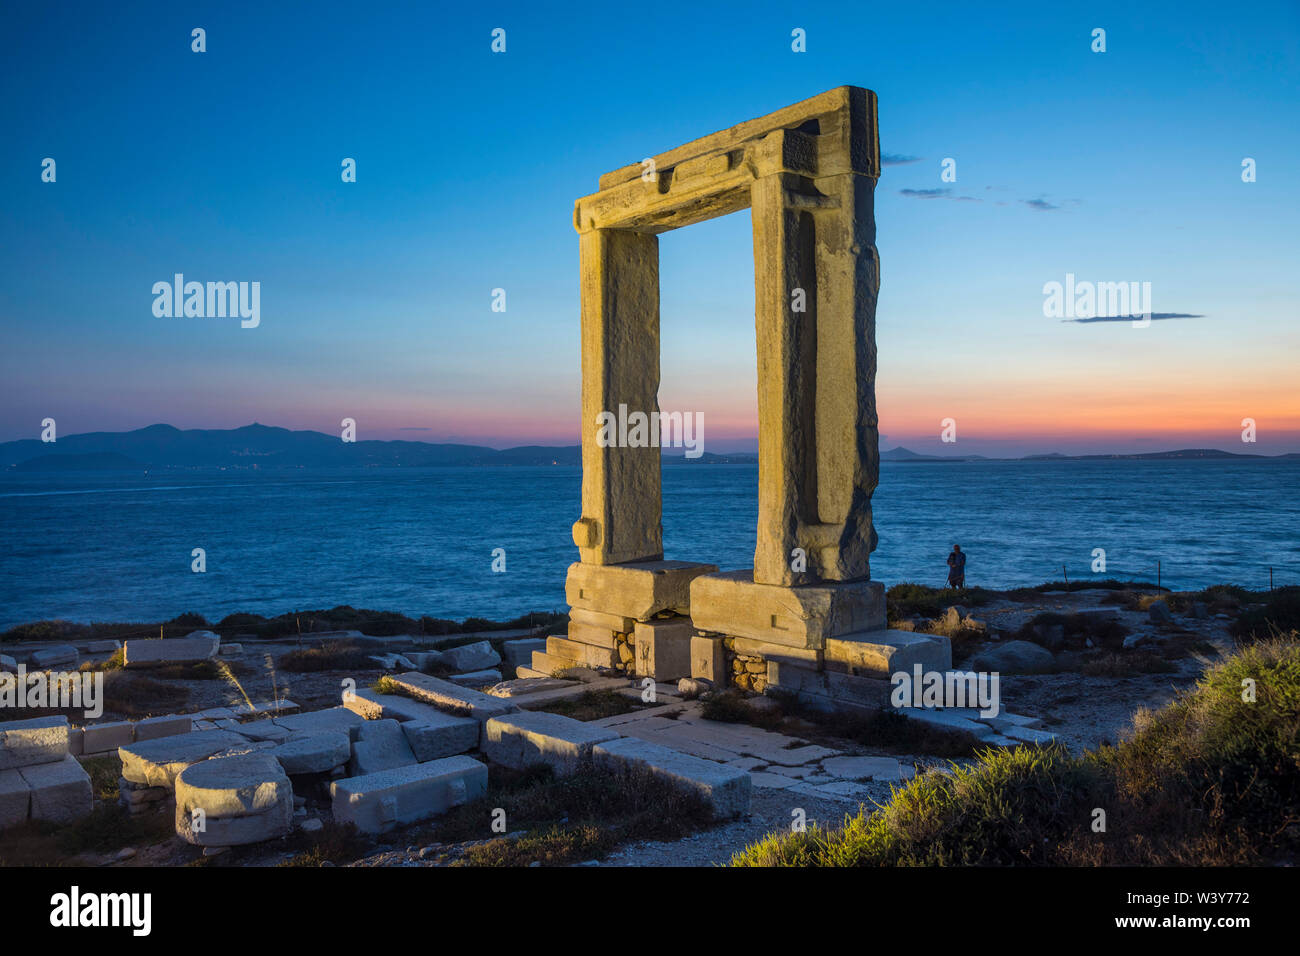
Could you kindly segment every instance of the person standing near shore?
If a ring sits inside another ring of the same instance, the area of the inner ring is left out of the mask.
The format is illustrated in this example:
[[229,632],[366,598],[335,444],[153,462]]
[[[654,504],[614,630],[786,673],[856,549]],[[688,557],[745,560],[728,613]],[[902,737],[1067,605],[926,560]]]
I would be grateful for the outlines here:
[[954,588],[964,588],[964,579],[966,560],[966,556],[961,550],[960,545],[954,544],[952,550],[947,559],[947,563],[950,569],[948,576],[948,586]]

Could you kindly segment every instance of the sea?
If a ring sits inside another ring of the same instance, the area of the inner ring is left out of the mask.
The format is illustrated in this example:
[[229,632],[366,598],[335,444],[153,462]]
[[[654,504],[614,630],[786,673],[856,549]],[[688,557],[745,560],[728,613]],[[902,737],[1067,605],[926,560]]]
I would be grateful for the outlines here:
[[[0,630],[45,618],[97,623],[160,621],[191,611],[213,622],[234,611],[272,615],[341,605],[459,620],[470,616],[504,621],[533,611],[563,611],[565,568],[578,557],[569,530],[580,513],[580,468],[556,466],[296,471],[0,474]],[[1254,589],[1300,583],[1300,460],[1102,460],[883,462],[872,508],[880,543],[871,560],[871,577],[888,585],[904,582],[943,586],[946,556],[955,542],[968,554],[967,586],[1009,588],[1062,580],[1133,579],[1185,590],[1226,582]],[[683,464],[663,467],[665,558],[715,563],[725,570],[752,567],[757,509],[757,465]]]

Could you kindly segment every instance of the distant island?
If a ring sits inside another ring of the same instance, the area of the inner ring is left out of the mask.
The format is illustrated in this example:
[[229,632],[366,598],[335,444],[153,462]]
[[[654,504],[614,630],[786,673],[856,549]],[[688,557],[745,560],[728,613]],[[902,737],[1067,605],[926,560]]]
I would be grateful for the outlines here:
[[1295,460],[1300,459],[1300,454],[1293,453],[1271,456],[1267,455],[1234,453],[1215,449],[1183,449],[1158,452],[1073,455],[1053,453],[1004,458],[976,455],[935,456],[918,454],[902,447],[897,447],[880,453],[881,461],[911,462],[1025,461],[1081,461],[1104,460],[1200,460],[1230,459]]
[[[51,443],[30,439],[0,443],[0,469],[12,473],[41,473],[69,471],[236,470],[270,470],[349,467],[580,466],[581,446],[524,446],[499,450],[484,446],[393,440],[342,441],[338,436],[307,430],[293,430],[256,424],[225,430],[180,429],[163,423],[121,433],[101,432],[70,435]],[[1135,454],[1091,455],[1033,455],[1008,460],[976,455],[932,456],[897,447],[880,453],[883,462],[923,462],[932,463],[1007,460],[1022,461],[1212,459],[1300,459],[1297,453],[1275,456],[1241,454],[1212,449],[1191,449]],[[665,465],[757,464],[756,454],[706,454],[691,460],[676,452],[662,456]]]
[[[10,472],[194,470],[270,470],[343,467],[416,467],[581,465],[581,446],[524,446],[500,450],[484,446],[396,440],[342,441],[339,436],[308,430],[292,430],[255,423],[235,429],[184,430],[162,423],[127,432],[100,432],[69,435],[51,443],[29,439],[0,443],[0,468]],[[690,460],[678,452],[676,456],[664,455],[665,464],[756,464],[755,455],[723,455],[707,453]]]

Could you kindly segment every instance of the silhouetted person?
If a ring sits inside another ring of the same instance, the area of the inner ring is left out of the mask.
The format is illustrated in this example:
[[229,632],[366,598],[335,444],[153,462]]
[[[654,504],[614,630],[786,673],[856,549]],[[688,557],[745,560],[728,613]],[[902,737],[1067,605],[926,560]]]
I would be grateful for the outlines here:
[[953,549],[946,560],[950,570],[948,576],[948,586],[955,588],[964,588],[964,579],[966,560],[966,556],[961,550],[960,545],[953,544]]

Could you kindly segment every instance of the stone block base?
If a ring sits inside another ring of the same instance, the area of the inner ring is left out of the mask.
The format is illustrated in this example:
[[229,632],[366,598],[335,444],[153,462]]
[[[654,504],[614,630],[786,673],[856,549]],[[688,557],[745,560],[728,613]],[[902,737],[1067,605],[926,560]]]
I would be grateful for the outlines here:
[[691,616],[698,629],[796,648],[821,649],[827,639],[861,631],[884,629],[886,625],[884,586],[879,582],[866,581],[787,587],[754,583],[751,570],[698,576],[691,584]]
[[701,576],[716,573],[717,565],[675,561],[652,561],[610,565],[594,565],[580,562],[570,565],[566,581],[566,600],[572,608],[640,621],[647,621],[665,610],[685,615],[690,613],[692,581]]
[[729,677],[726,649],[724,645],[724,637],[720,635],[697,635],[692,637],[690,646],[691,660],[691,678],[711,681],[716,686],[723,686]]
[[635,673],[637,677],[651,677],[656,681],[676,681],[681,678],[691,676],[691,649],[695,628],[690,617],[676,617],[645,622],[639,622],[635,625],[634,638]]
[[951,642],[946,636],[888,629],[855,633],[827,639],[823,650],[825,670],[886,679],[899,672],[912,673],[914,666],[919,664],[924,672],[942,672],[952,669]]
[[779,661],[768,661],[767,666],[767,689],[791,694],[804,703],[823,711],[842,709],[862,712],[889,709],[892,686],[889,680],[857,676],[826,670],[818,671]]

